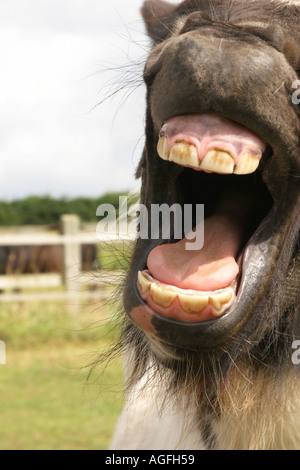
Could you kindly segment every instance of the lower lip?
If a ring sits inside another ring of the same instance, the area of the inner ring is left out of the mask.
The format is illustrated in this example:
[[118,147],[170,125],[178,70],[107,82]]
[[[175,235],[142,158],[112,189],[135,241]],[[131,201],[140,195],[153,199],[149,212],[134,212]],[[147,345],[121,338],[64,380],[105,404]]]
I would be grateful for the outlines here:
[[237,300],[238,292],[241,280],[241,276],[243,269],[243,260],[245,252],[249,243],[248,243],[239,257],[237,261],[240,268],[240,271],[237,277],[232,284],[235,293],[232,299],[221,316],[214,314],[210,305],[209,305],[199,313],[188,313],[183,311],[177,298],[172,305],[172,309],[162,307],[155,303],[151,297],[149,292],[142,294],[137,282],[136,285],[137,292],[140,299],[141,305],[132,309],[129,315],[135,323],[147,332],[155,335],[156,331],[151,321],[153,315],[161,317],[167,320],[179,322],[183,324],[199,324],[214,321],[231,312]]
[[182,307],[177,297],[174,301],[170,307],[163,307],[158,304],[154,302],[149,292],[142,294],[138,286],[138,289],[141,297],[152,310],[161,315],[168,318],[182,322],[187,323],[195,323],[212,320],[217,318],[224,314],[233,304],[235,300],[235,294],[232,298],[228,304],[224,305],[224,309],[221,313],[217,314],[213,306],[209,304],[202,311],[195,313],[185,312]]
[[207,335],[208,331],[212,328],[216,321],[221,320],[223,317],[204,322],[190,323],[179,322],[170,318],[166,318],[152,310],[148,305],[143,302],[142,304],[131,309],[128,313],[132,321],[148,335],[160,343],[168,345],[174,348],[187,349],[197,352],[203,350],[203,348],[215,348],[217,344],[215,338],[212,342],[208,341],[209,337]]
[[143,304],[133,308],[130,312],[129,315],[132,320],[141,328],[148,333],[149,333],[156,336],[157,332],[152,322],[153,315],[155,315],[155,313],[147,304],[143,303]]

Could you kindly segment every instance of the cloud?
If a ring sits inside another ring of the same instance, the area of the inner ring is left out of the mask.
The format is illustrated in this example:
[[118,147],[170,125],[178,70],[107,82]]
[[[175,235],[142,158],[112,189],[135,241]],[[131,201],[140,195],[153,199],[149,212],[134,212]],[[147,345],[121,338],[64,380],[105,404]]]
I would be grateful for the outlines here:
[[[131,188],[136,185],[133,176],[143,146],[144,110],[144,89],[141,85],[116,115],[125,95],[121,93],[115,98],[107,101],[91,110],[106,94],[113,90],[111,83],[128,79],[128,75],[121,71],[128,60],[143,61],[147,44],[138,11],[141,3],[137,0],[102,2],[91,0],[41,2],[40,0],[11,0],[0,4],[0,58],[2,71],[0,77],[1,96],[0,171],[0,198],[22,197],[29,194],[78,195],[99,195],[106,191]],[[141,82],[142,64],[138,69],[132,68],[130,78],[137,77]],[[133,33],[140,46],[129,40]],[[119,68],[119,72],[110,69]]]

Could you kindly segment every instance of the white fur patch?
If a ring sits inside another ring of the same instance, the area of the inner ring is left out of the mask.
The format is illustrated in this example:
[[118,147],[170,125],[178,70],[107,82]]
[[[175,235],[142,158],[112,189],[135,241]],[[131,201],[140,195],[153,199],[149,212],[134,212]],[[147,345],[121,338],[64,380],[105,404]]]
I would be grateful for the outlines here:
[[292,5],[300,5],[300,0],[269,0],[273,3],[284,3]]
[[[192,403],[182,404],[182,407],[175,407],[170,399],[165,400],[167,393],[164,386],[152,377],[150,379],[151,373],[146,373],[143,377],[128,393],[126,397],[126,403],[118,422],[110,448],[112,450],[205,450],[201,437],[197,415],[196,407]],[[126,354],[124,358],[125,379],[130,374],[131,360],[130,354]]]

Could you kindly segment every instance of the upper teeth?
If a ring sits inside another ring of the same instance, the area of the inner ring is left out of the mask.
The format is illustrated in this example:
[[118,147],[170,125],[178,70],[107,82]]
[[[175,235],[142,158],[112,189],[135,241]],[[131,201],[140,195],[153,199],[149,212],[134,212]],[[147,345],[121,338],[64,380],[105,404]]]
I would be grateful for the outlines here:
[[248,153],[244,153],[239,160],[235,168],[234,173],[242,175],[243,174],[248,174],[252,173],[256,170],[258,166],[260,161],[260,157],[254,157],[252,154]]
[[206,154],[204,158],[201,162],[199,167],[204,170],[209,171],[222,173],[227,174],[232,174],[234,170],[234,161],[232,157],[228,153],[218,150],[211,150]]
[[228,152],[216,149],[208,151],[202,160],[199,159],[197,149],[195,146],[184,141],[176,142],[172,147],[170,152],[168,148],[168,138],[165,136],[159,138],[157,149],[159,155],[163,160],[167,160],[183,166],[187,166],[206,171],[225,174],[232,174],[232,173],[240,175],[253,173],[257,169],[261,157],[255,156],[248,152],[246,152],[241,156],[236,164],[235,163],[233,157]]
[[157,147],[157,151],[160,157],[165,160],[169,160],[168,140],[168,138],[166,137],[160,137],[158,143]]
[[169,161],[186,166],[190,166],[198,168],[199,166],[198,152],[195,146],[184,142],[180,142],[182,143],[177,143],[173,146],[169,155]]

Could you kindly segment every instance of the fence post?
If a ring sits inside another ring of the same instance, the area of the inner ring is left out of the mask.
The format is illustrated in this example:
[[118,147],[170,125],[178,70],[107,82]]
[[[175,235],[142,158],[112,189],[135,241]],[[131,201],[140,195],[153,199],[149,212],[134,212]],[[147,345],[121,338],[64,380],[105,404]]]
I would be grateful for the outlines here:
[[[68,311],[72,314],[77,314],[80,310],[80,278],[82,261],[81,258],[81,245],[76,241],[68,240],[70,241],[64,241],[64,266],[63,279],[65,284],[65,288],[68,295]],[[80,221],[78,215],[68,214],[61,216],[62,231],[63,235],[70,237],[79,235]]]
[[6,363],[6,347],[4,342],[2,341],[0,341],[0,365],[5,365]]

